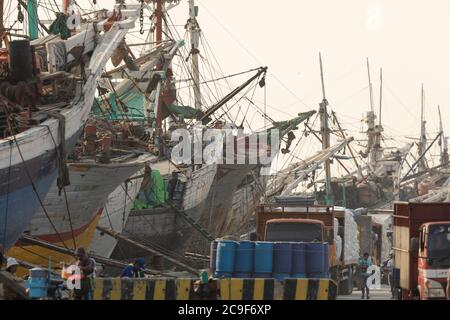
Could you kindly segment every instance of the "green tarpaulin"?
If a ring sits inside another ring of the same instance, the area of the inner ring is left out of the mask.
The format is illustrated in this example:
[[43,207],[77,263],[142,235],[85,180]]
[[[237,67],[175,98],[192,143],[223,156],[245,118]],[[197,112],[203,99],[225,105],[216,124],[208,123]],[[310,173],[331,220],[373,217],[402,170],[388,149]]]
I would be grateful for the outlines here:
[[147,187],[142,191],[140,191],[134,203],[133,208],[136,209],[145,209],[153,207],[157,207],[166,202],[167,198],[166,185],[166,181],[162,177],[158,170],[152,170],[150,182]]
[[30,39],[30,40],[34,40],[38,38],[38,22],[39,20],[37,12],[37,5],[36,0],[28,0],[27,3],[28,23],[28,31]]
[[[140,121],[144,121],[144,107],[146,100],[143,94],[136,90],[130,90],[119,97],[119,101],[114,93],[110,93],[108,96],[108,102],[101,99],[96,98],[92,110],[92,114],[100,116],[105,115],[109,120],[116,121],[121,120]],[[201,111],[191,107],[174,105],[167,106],[163,105],[168,111],[176,116],[182,115],[186,119],[195,119]],[[101,104],[103,107],[103,115],[100,109]]]
[[67,26],[66,16],[62,13],[56,13],[56,18],[54,22],[50,25],[49,30],[52,34],[58,35],[59,34],[60,35],[62,39],[66,39],[70,37],[70,31]]
[[[122,120],[139,121],[144,121],[144,114],[143,110],[144,102],[144,96],[140,93],[132,90],[120,96],[120,102],[118,102],[114,93],[110,93],[108,96],[108,102],[104,101],[101,99],[96,98],[91,112],[95,115],[102,116],[104,114],[109,120],[116,121]],[[103,111],[103,114],[100,109],[100,105],[106,106],[106,110]]]

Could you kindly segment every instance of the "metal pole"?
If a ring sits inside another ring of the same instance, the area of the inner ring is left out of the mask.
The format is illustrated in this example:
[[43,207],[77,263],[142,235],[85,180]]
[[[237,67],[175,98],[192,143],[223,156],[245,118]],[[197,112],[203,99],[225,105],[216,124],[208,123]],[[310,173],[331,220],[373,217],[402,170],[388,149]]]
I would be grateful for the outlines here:
[[[322,88],[323,98],[322,102],[320,104],[320,108],[319,110],[321,122],[322,146],[322,150],[328,149],[330,145],[330,135],[328,123],[328,114],[327,110],[328,102],[326,98],[325,85],[324,81],[323,68],[321,53],[319,53],[320,72]],[[333,205],[333,198],[331,190],[331,174],[330,161],[328,158],[325,162],[326,186],[325,185],[326,191],[326,198],[325,200],[327,205]]]
[[189,0],[189,28],[191,43],[191,48],[192,76],[194,84],[194,101],[196,109],[201,109],[201,97],[200,84],[199,61],[199,48],[200,29],[198,23],[196,19],[198,12],[198,8],[195,4],[195,0]]

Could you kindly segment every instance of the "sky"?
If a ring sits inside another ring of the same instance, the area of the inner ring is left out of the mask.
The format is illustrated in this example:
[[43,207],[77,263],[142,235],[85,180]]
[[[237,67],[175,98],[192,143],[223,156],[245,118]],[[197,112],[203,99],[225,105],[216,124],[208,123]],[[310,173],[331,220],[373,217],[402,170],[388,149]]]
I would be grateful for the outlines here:
[[[383,89],[382,122],[386,133],[394,144],[405,139],[400,137],[408,136],[419,137],[420,127],[421,83],[425,89],[425,113],[430,140],[434,137],[438,130],[437,104],[441,106],[444,130],[450,131],[450,101],[448,76],[450,72],[450,1],[446,0],[291,0],[279,1],[257,0],[196,0],[199,10],[198,20],[204,37],[210,46],[224,74],[232,74],[260,66],[269,66],[269,73],[266,80],[267,113],[275,120],[286,120],[301,112],[317,109],[322,97],[318,56],[320,51],[323,59],[326,94],[331,109],[337,113],[338,117],[350,135],[361,138],[364,123],[360,121],[370,108],[366,61],[369,57],[374,94],[375,110],[378,115],[379,99],[379,69],[383,68]],[[180,4],[169,12],[172,22],[182,30],[188,16],[187,0],[181,0]],[[255,96],[256,103],[263,106],[264,91],[260,89]],[[96,0],[100,6],[111,8],[113,0]],[[89,7],[90,0],[77,0],[82,7]],[[261,127],[262,119],[256,119],[252,126]],[[234,78],[233,84],[241,84]]]
[[[318,53],[322,52],[327,97],[333,110],[337,112],[345,123],[360,127],[358,122],[369,107],[369,96],[366,63],[367,56],[370,61],[376,109],[378,113],[379,95],[379,69],[383,68],[384,85],[382,119],[387,131],[399,135],[418,135],[420,128],[420,87],[424,82],[425,92],[425,110],[430,132],[436,132],[438,124],[437,105],[441,105],[445,127],[446,119],[450,119],[450,100],[447,77],[450,73],[450,0],[286,0],[281,2],[248,0],[198,0],[199,12],[198,20],[221,65],[222,69],[232,73],[262,65],[269,66],[269,75],[267,79],[267,104],[282,110],[287,114],[268,109],[278,121],[299,112],[316,109],[322,97],[318,58]],[[184,3],[176,9],[176,16],[180,22],[185,9]]]
[[[438,131],[438,121],[437,104],[441,107],[444,130],[450,130],[450,101],[448,76],[450,72],[450,1],[446,0],[287,0],[278,2],[262,0],[229,0],[225,1],[209,0],[196,0],[199,10],[198,21],[224,72],[230,74],[261,65],[269,67],[266,92],[268,105],[267,110],[271,117],[277,120],[284,120],[300,112],[317,109],[322,97],[318,54],[322,54],[327,99],[348,133],[362,139],[363,117],[370,107],[366,58],[369,58],[374,95],[375,110],[378,115],[380,86],[379,69],[383,68],[383,87],[382,120],[388,144],[395,145],[408,140],[401,137],[408,136],[419,137],[420,128],[421,86],[423,82],[425,93],[425,116],[427,123],[428,138],[433,139]],[[184,2],[170,14],[178,21],[185,21],[186,6]],[[321,146],[316,143],[314,147],[308,147],[306,154]],[[264,99],[259,95],[260,102]]]

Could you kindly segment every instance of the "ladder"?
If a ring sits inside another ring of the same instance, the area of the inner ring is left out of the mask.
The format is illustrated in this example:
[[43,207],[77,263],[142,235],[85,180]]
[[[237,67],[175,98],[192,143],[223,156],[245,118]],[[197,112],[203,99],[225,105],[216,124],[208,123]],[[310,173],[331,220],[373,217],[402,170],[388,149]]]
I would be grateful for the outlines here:
[[181,210],[172,204],[173,203],[168,202],[169,205],[176,213],[178,215],[182,218],[190,225],[195,229],[206,239],[210,241],[212,241],[215,239],[209,232],[196,222],[188,215],[185,211]]

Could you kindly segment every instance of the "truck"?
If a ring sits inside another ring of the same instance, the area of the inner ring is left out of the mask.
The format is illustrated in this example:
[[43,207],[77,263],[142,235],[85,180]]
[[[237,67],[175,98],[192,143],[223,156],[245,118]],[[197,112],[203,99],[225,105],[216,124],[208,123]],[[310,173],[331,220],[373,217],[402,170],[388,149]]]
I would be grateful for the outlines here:
[[[341,255],[337,256],[336,251],[336,245],[334,240],[335,230],[334,218],[338,219],[338,228],[337,233],[343,240],[348,238],[346,237],[345,218],[345,209],[332,206],[322,205],[314,205],[290,203],[270,203],[268,204],[261,204],[256,207],[256,240],[261,241],[278,241],[327,242],[329,247],[329,268],[330,278],[338,284],[338,293],[344,295],[351,294],[353,290],[353,278],[356,272],[357,258],[350,261],[346,258],[345,245],[342,245]],[[353,242],[357,243],[356,234]]]
[[395,202],[394,207],[393,245],[394,255],[394,282],[399,299],[406,300],[420,299],[427,300],[446,299],[446,294],[447,276],[450,265],[450,203],[427,203]]

